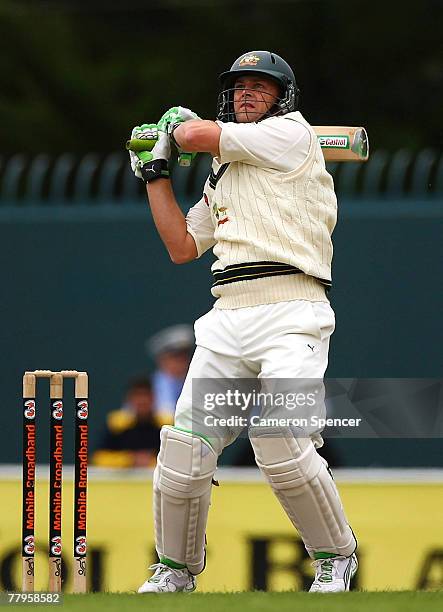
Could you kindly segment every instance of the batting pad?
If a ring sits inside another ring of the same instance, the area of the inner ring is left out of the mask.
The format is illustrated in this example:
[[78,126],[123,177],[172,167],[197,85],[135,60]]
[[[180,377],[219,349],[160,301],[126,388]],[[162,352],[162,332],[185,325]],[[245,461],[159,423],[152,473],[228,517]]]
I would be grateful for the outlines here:
[[350,557],[356,547],[356,540],[346,519],[336,486],[327,468],[327,463],[317,452],[310,438],[295,437],[290,428],[281,429],[257,427],[249,429],[249,435],[254,451],[257,464],[268,480],[273,490],[294,526],[299,531],[309,555],[314,558],[314,552],[327,552]]
[[170,426],[164,426],[161,431],[161,444],[153,479],[154,501],[154,514],[156,549],[159,556],[187,566],[191,573],[197,574],[203,571],[205,563],[205,533],[210,500],[212,478],[215,472],[217,463],[217,455],[207,441],[195,434],[179,430]]

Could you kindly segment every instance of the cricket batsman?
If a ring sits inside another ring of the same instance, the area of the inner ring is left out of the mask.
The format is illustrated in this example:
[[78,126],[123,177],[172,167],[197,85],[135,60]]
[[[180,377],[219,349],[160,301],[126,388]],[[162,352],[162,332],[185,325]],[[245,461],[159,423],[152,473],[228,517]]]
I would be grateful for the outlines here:
[[[193,401],[192,384],[193,379],[323,380],[328,360],[329,340],[336,322],[325,291],[331,284],[332,234],[336,221],[336,198],[331,177],[326,170],[323,154],[313,129],[297,109],[299,93],[293,71],[281,57],[268,51],[251,51],[240,56],[228,71],[221,74],[216,121],[201,119],[189,109],[175,106],[165,113],[158,124],[145,124],[133,129],[131,138],[158,140],[152,151],[130,152],[131,166],[136,176],[145,182],[155,224],[173,262],[179,264],[195,260],[212,247],[216,260],[212,267],[214,308],[195,322],[196,349],[177,405],[174,426],[163,426],[153,485],[156,550],[160,561],[151,567],[153,574],[139,589],[138,593],[191,592],[196,588],[196,577],[205,567],[205,534],[213,479],[219,454],[239,435],[241,427],[225,428],[225,435],[210,437],[204,423],[204,408]],[[317,571],[310,592],[346,592],[357,569],[356,540],[346,518],[335,483],[325,461],[315,450],[324,443],[318,431],[303,437],[291,428],[250,427],[248,432],[257,463],[305,545]],[[202,198],[184,216],[176,200],[168,173],[172,143],[180,153],[208,152],[213,156],[212,170],[204,186]]]

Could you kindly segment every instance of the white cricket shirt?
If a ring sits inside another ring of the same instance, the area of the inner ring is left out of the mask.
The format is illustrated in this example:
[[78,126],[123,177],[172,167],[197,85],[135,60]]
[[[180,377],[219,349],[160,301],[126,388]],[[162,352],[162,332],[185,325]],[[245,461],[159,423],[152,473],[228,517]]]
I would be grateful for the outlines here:
[[[186,218],[188,231],[194,238],[199,256],[212,247],[217,260],[211,268],[216,277],[225,279],[222,284],[212,287],[212,293],[217,299],[215,307],[229,309],[299,299],[326,301],[325,286],[331,279],[332,244],[331,237],[336,221],[337,204],[332,178],[326,170],[323,154],[312,127],[306,122],[299,111],[282,116],[269,118],[257,123],[221,123],[220,156],[213,160],[211,175],[206,182],[202,199],[189,210]],[[264,277],[254,277],[254,271],[263,269],[267,262],[277,270]],[[279,274],[276,263],[296,268],[303,272]]]

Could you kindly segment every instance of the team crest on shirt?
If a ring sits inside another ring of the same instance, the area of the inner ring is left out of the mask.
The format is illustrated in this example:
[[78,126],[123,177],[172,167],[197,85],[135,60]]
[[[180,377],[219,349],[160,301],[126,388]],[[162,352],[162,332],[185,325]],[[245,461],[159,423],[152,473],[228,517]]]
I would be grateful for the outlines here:
[[256,66],[259,61],[260,61],[260,57],[252,54],[251,55],[247,55],[240,59],[239,64],[240,67],[247,66]]
[[229,217],[227,215],[227,207],[221,206],[223,207],[218,207],[216,203],[214,203],[212,209],[214,215],[217,221],[217,226],[218,226],[222,225],[228,221],[229,221]]

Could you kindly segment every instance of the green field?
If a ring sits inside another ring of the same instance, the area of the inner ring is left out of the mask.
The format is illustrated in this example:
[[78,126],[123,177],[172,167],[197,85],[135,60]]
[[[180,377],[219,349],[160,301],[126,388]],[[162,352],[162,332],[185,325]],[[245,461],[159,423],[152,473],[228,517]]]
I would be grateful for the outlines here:
[[[109,594],[65,595],[63,605],[59,607],[39,605],[38,608],[50,608],[64,612],[72,610],[114,611],[136,610],[154,612],[189,612],[244,612],[245,608],[252,608],[260,612],[293,612],[298,609],[304,612],[341,612],[346,609],[352,612],[413,612],[425,610],[435,611],[443,609],[443,591],[438,592],[357,592],[329,595],[302,593],[298,592],[270,593],[257,592],[251,593],[167,594],[157,595]],[[29,606],[13,605],[14,609],[30,608]]]

